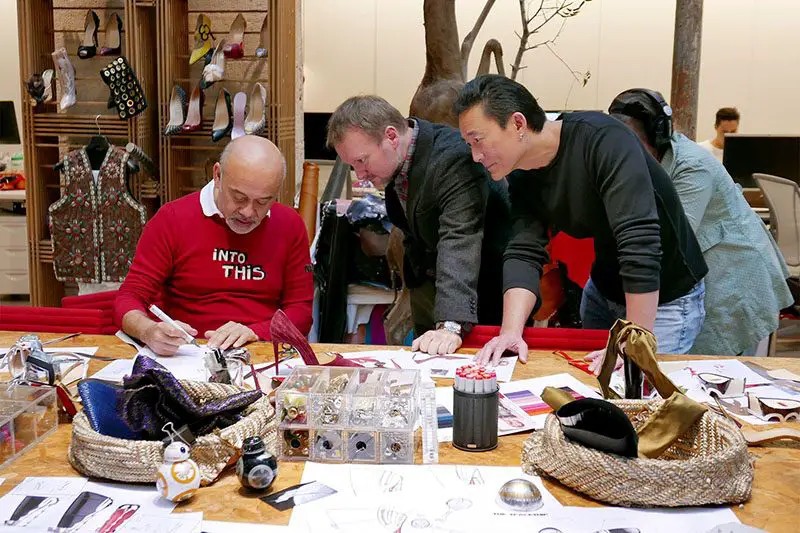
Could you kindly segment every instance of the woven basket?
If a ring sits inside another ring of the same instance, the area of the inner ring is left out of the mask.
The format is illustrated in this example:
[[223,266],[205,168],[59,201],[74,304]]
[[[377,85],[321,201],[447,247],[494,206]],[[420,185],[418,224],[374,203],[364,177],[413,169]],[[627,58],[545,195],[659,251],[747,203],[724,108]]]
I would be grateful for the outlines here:
[[[84,475],[118,481],[149,483],[155,482],[158,467],[162,464],[164,446],[161,441],[136,441],[106,436],[95,431],[82,411],[73,418],[72,438],[68,453],[69,461],[74,468]],[[277,441],[275,412],[267,397],[263,396],[243,410],[244,418],[230,427],[197,437],[191,449],[191,457],[199,466],[201,473],[201,486],[212,484],[225,468],[237,459],[244,439],[253,436],[260,436],[264,441],[269,452],[275,454]],[[189,381],[180,381],[194,401],[203,402],[226,397],[246,390],[232,385]]]
[[[549,476],[586,495],[600,501],[620,506],[669,507],[738,503],[749,500],[754,472],[753,463],[747,449],[747,445],[739,429],[732,422],[708,411],[657,459],[628,458],[595,450],[573,442],[565,437],[557,418],[551,413],[547,418],[544,429],[533,433],[523,446],[522,469],[528,474]],[[664,404],[664,400],[617,400],[612,402],[622,409],[637,429]]]

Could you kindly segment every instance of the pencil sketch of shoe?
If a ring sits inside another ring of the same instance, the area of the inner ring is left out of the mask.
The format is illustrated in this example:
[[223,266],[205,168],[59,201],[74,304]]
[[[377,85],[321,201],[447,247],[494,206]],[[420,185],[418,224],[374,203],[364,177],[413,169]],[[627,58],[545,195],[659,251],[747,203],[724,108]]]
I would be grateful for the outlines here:
[[56,528],[48,528],[48,531],[56,533],[72,533],[77,531],[87,522],[97,514],[113,503],[112,499],[104,495],[92,492],[84,491],[78,495],[61,518]]
[[748,409],[750,413],[764,420],[779,422],[788,422],[792,420],[800,420],[800,401],[791,399],[773,398],[761,398],[752,393],[748,393]]
[[350,482],[351,488],[355,496],[366,496],[380,493],[401,492],[403,487],[403,476],[390,470],[379,470],[375,468],[368,467],[366,468],[354,468],[350,469]]
[[439,519],[439,522],[445,522],[452,513],[470,508],[472,505],[472,501],[467,498],[462,498],[452,498],[447,501],[447,506],[448,508],[444,515]]
[[707,394],[725,398],[743,396],[745,388],[745,378],[731,378],[720,374],[704,372],[705,373],[698,373],[697,377],[700,382],[702,388]]
[[47,509],[58,503],[59,498],[55,497],[35,496],[26,496],[16,508],[9,519],[5,520],[4,525],[9,526],[14,526],[23,527],[30,523]]
[[471,466],[457,465],[456,470],[457,477],[466,485],[484,485],[484,480],[482,475],[480,469]]
[[403,525],[407,519],[407,515],[392,508],[379,507],[377,511],[377,519],[379,524],[385,529],[394,533],[399,533],[401,530]]
[[136,504],[124,504],[119,506],[114,512],[97,531],[97,533],[114,533],[139,510],[140,506]]
[[610,529],[604,529],[595,531],[594,533],[641,533],[638,528],[614,528]]

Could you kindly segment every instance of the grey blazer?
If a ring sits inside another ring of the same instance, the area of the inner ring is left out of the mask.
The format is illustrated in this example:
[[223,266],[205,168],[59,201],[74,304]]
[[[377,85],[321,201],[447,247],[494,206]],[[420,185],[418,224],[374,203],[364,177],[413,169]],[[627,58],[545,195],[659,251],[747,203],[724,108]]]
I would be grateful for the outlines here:
[[[507,189],[503,183],[494,183],[481,164],[473,162],[471,152],[457,129],[415,118],[420,126],[409,174],[409,185],[407,205],[408,218],[403,211],[392,182],[386,189],[387,212],[391,222],[405,232],[405,278],[407,286],[412,289],[431,279],[435,280],[436,294],[434,316],[436,321],[450,320],[475,324],[499,323],[502,313],[502,254],[509,237],[510,223]],[[488,210],[493,224],[484,226]],[[481,310],[479,322],[479,299]]]

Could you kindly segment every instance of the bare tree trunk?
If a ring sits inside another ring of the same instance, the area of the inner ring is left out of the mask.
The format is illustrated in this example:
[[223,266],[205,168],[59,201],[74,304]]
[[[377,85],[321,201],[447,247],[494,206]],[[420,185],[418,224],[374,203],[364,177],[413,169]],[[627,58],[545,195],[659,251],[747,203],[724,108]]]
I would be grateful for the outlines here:
[[673,122],[674,128],[693,140],[696,136],[697,112],[701,50],[703,0],[677,0],[675,24],[671,97],[671,103],[673,110]]
[[461,57],[455,13],[455,0],[424,0],[424,16],[426,47],[426,68],[422,83],[425,84],[432,81],[444,79],[461,79]]

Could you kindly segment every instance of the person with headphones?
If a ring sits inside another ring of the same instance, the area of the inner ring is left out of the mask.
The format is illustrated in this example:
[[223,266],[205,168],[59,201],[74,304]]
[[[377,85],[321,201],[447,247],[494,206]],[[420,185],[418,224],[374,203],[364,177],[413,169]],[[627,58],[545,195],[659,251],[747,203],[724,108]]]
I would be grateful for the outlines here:
[[712,154],[682,134],[672,131],[671,109],[661,94],[653,90],[637,88],[624,91],[615,98],[608,109],[609,114],[627,124],[638,136],[647,150],[667,172],[675,188],[699,243],[709,270],[704,280],[706,289],[705,304],[706,319],[690,353],[709,355],[766,355],[765,342],[758,348],[778,326],[779,311],[794,302],[786,281],[789,273],[781,253],[768,230],[748,204],[740,190],[722,165]]
[[[581,313],[584,328],[607,329],[623,317],[655,333],[660,353],[687,353],[703,321],[703,278],[708,271],[699,246],[669,176],[644,149],[629,127],[601,112],[563,113],[558,120],[550,122],[532,94],[522,85],[501,75],[483,75],[465,84],[455,103],[461,134],[471,148],[474,160],[482,163],[495,181],[507,177],[512,209],[512,236],[504,254],[503,273],[504,307],[500,335],[489,341],[476,356],[479,363],[497,362],[506,350],[518,353],[524,362],[528,348],[522,338],[523,327],[538,303],[539,279],[547,258],[545,250],[550,235],[561,231],[578,238],[593,237],[596,258],[582,296]],[[593,368],[601,366],[601,352],[591,354]]]

